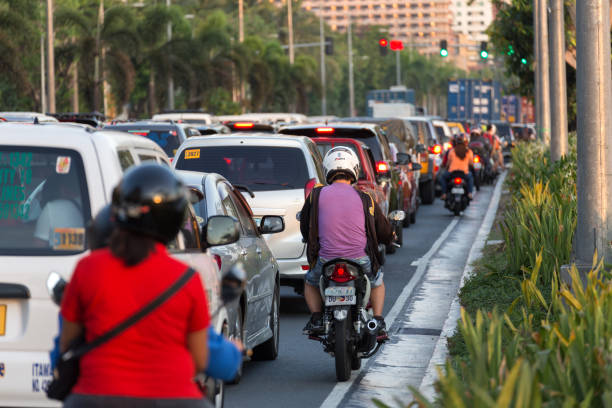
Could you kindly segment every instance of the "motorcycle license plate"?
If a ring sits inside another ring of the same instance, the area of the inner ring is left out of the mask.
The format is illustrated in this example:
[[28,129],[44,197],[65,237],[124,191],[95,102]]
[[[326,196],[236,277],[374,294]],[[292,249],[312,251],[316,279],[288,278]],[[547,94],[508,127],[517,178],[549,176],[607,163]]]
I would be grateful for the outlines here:
[[325,289],[325,306],[348,305],[352,305],[356,304],[355,287],[329,287]]
[[482,165],[481,163],[474,163],[474,166],[475,170],[480,170]]
[[464,194],[464,192],[465,192],[463,188],[452,188],[451,193],[454,194]]

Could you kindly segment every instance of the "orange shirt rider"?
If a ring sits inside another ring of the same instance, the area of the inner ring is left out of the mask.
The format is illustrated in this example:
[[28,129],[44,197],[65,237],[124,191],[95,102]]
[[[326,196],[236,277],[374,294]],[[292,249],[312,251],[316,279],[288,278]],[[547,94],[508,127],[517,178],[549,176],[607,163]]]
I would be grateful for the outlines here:
[[469,166],[473,165],[474,156],[472,150],[468,148],[464,158],[462,160],[456,153],[454,148],[448,153],[448,171],[451,173],[455,171],[461,171],[468,175],[470,170]]

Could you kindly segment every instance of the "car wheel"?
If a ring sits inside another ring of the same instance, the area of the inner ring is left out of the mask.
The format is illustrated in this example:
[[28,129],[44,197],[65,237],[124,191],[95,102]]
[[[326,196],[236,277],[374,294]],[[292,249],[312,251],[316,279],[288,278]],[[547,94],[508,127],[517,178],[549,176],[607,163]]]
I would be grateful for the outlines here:
[[257,346],[253,350],[252,360],[274,360],[278,357],[279,341],[279,337],[280,333],[279,324],[280,317],[279,312],[279,289],[277,285],[275,288],[272,302],[272,306],[269,317],[269,326],[273,334],[272,337],[263,343]]
[[433,204],[433,203],[435,199],[435,183],[434,179],[432,179],[427,182],[423,184],[420,187],[420,191],[423,205],[424,204],[428,204],[426,205]]
[[[230,339],[239,339],[244,345],[244,340],[243,317],[243,313],[242,309],[239,305],[236,315],[236,321],[234,325],[233,333],[230,335]],[[239,368],[235,377],[232,381],[228,382],[231,384],[238,384],[241,379],[243,371],[243,362],[241,361]]]

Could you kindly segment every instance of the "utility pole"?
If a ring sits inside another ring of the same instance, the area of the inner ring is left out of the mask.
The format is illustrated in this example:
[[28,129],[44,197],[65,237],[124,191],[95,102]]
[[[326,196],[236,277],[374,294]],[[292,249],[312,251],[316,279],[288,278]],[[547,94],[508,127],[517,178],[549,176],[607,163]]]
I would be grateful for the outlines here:
[[533,21],[534,43],[533,45],[534,49],[534,63],[533,61],[534,69],[534,96],[535,108],[536,130],[536,135],[541,141],[542,135],[540,131],[540,126],[542,122],[541,107],[541,95],[540,82],[541,84],[540,75],[540,61],[539,38],[539,23],[538,2],[541,0],[534,0],[532,5],[533,11]]
[[244,15],[243,0],[239,0],[238,5],[239,25],[239,41],[241,44],[244,40]]
[[590,263],[595,249],[609,263],[612,259],[610,248],[612,225],[612,216],[607,204],[612,202],[612,188],[608,188],[612,180],[612,141],[611,80],[610,76],[611,68],[609,0],[581,0],[576,3],[577,92],[577,166],[577,195],[578,217],[574,243],[577,260]]
[[46,90],[45,59],[45,48],[44,41],[45,37],[41,33],[40,42],[40,56],[41,74],[40,78],[41,84],[41,112],[46,114],[47,110],[47,101]]
[[539,66],[541,106],[541,121],[539,125],[542,133],[542,138],[546,144],[550,143],[551,115],[550,87],[549,54],[548,23],[548,19],[547,0],[536,0],[538,11],[538,32]]
[[552,83],[550,89],[550,100],[552,105],[551,112],[551,160],[556,161],[566,155],[568,150],[567,129],[567,108],[565,54],[564,17],[564,7],[563,0],[550,0],[551,12],[550,20],[551,48],[550,75]]
[[[172,111],[175,107],[174,92],[174,85],[171,64],[170,66],[168,82],[168,109]],[[172,26],[171,22],[168,22],[167,29],[167,34],[168,42],[172,41]],[[166,6],[170,9],[171,0],[166,0]]]
[[294,0],[287,0],[288,14],[288,26],[289,56],[289,60],[291,65],[293,65],[295,56],[294,53],[294,47],[293,28],[292,5],[292,1]]
[[55,77],[54,60],[54,45],[53,8],[53,0],[47,0],[47,31],[48,51],[47,55],[48,73],[47,79],[48,85],[48,108],[50,113],[56,113]]
[[348,48],[349,82],[349,117],[354,117],[355,115],[354,85],[353,58],[352,47],[352,35],[351,20],[348,16],[348,27],[347,31],[348,41]]
[[322,115],[325,116],[327,115],[326,86],[326,77],[325,44],[325,36],[323,14],[323,8],[322,3],[319,8],[320,26],[320,62],[322,95],[321,97],[322,109]]

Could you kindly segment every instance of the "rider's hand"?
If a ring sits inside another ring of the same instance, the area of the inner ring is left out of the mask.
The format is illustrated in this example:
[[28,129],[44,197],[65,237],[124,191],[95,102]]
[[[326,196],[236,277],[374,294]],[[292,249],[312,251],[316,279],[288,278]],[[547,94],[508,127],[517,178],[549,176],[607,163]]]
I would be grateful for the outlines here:
[[240,352],[242,352],[244,351],[244,347],[243,343],[239,340],[237,339],[233,339],[229,341],[234,344]]

